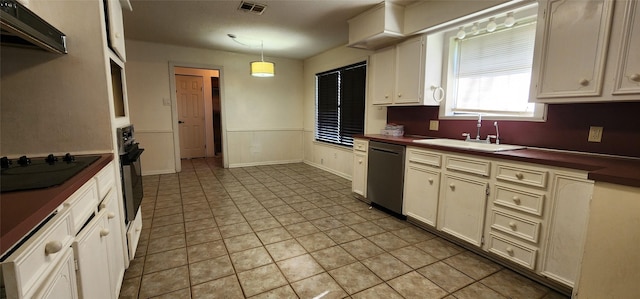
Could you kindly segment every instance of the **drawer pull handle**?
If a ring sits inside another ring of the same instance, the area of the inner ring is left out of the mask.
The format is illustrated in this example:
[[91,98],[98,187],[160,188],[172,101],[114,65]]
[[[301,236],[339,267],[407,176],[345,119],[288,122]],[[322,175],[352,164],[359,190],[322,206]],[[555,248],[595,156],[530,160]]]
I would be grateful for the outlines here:
[[512,230],[516,230],[517,227],[515,222],[511,221],[512,222],[509,222],[508,226],[509,224],[509,226]]
[[514,254],[514,251],[512,247],[508,246],[506,249],[506,252],[511,256],[515,255]]
[[402,95],[400,92],[398,95],[399,98],[403,96]]
[[60,241],[50,241],[52,242],[48,242],[45,246],[45,254],[49,255],[50,254],[54,254],[60,251],[61,250],[63,245],[62,244]]
[[449,186],[452,191],[455,190],[455,186],[452,182]]
[[115,218],[116,215],[114,214],[116,213],[110,212],[107,214],[107,218],[110,219],[111,219]]
[[518,180],[522,180],[524,177],[525,176],[521,173],[519,172],[515,174],[515,175]]
[[521,199],[517,196],[513,196],[512,200],[516,205],[520,205],[521,201]]
[[580,80],[579,83],[582,86],[588,86],[590,82],[589,81],[589,80],[584,78]]
[[433,184],[434,181],[433,178],[429,178],[428,181],[430,184]]
[[105,237],[105,236],[109,235],[110,231],[109,229],[104,228],[100,230],[100,235],[101,237]]
[[636,73],[632,75],[628,78],[631,80],[635,82],[640,82],[640,74]]
[[105,209],[106,208],[106,204],[105,203],[101,203],[99,207],[101,209]]

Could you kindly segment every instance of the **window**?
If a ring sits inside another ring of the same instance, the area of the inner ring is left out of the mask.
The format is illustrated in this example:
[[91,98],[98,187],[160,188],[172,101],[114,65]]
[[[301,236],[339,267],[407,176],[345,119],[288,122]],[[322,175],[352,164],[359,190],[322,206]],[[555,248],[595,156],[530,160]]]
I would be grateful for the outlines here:
[[362,62],[317,74],[316,75],[316,121],[315,140],[341,145],[348,146],[353,146],[353,135],[364,133],[364,122],[366,79],[366,62]]
[[[528,103],[532,68],[536,26],[535,12],[522,17],[513,25],[509,27],[503,25],[504,20],[494,19],[474,23],[475,34],[471,29],[465,35],[457,32],[462,29],[457,28],[444,36],[448,41],[446,45],[447,64],[445,69],[446,91],[445,116],[484,115],[513,118],[538,118],[542,119],[544,110],[543,104]],[[490,21],[500,24],[495,31],[490,32],[477,28],[485,28]]]

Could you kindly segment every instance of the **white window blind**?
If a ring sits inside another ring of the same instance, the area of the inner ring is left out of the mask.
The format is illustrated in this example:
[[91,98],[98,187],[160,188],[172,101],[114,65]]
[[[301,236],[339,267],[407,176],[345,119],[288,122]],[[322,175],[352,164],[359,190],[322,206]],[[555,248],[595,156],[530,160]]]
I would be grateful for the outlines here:
[[459,112],[489,112],[504,111],[520,113],[533,112],[534,104],[528,104],[528,100],[535,36],[535,21],[511,28],[507,28],[491,33],[454,40],[454,48],[453,74],[455,105],[453,110]]

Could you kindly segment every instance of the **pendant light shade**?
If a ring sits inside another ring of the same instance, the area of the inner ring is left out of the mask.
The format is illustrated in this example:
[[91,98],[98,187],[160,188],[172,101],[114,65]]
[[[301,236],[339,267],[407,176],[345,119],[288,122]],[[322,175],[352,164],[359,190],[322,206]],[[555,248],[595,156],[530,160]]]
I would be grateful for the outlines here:
[[263,48],[263,44],[261,41],[261,61],[257,61],[251,62],[250,67],[251,75],[255,77],[273,77],[275,73],[275,64],[272,62],[265,62],[264,59]]

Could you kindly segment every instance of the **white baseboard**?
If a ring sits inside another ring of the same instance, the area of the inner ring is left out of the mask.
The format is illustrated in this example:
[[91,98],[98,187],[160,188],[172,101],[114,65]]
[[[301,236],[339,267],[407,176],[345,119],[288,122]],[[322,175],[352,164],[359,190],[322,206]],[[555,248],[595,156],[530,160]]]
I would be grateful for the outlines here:
[[143,171],[142,176],[155,175],[167,174],[171,174],[176,173],[175,169],[166,169],[164,170],[145,171]]
[[300,163],[304,161],[301,159],[296,159],[294,160],[289,160],[269,161],[252,162],[248,163],[239,163],[229,164],[229,168],[250,167],[255,166],[274,165],[283,164]]

